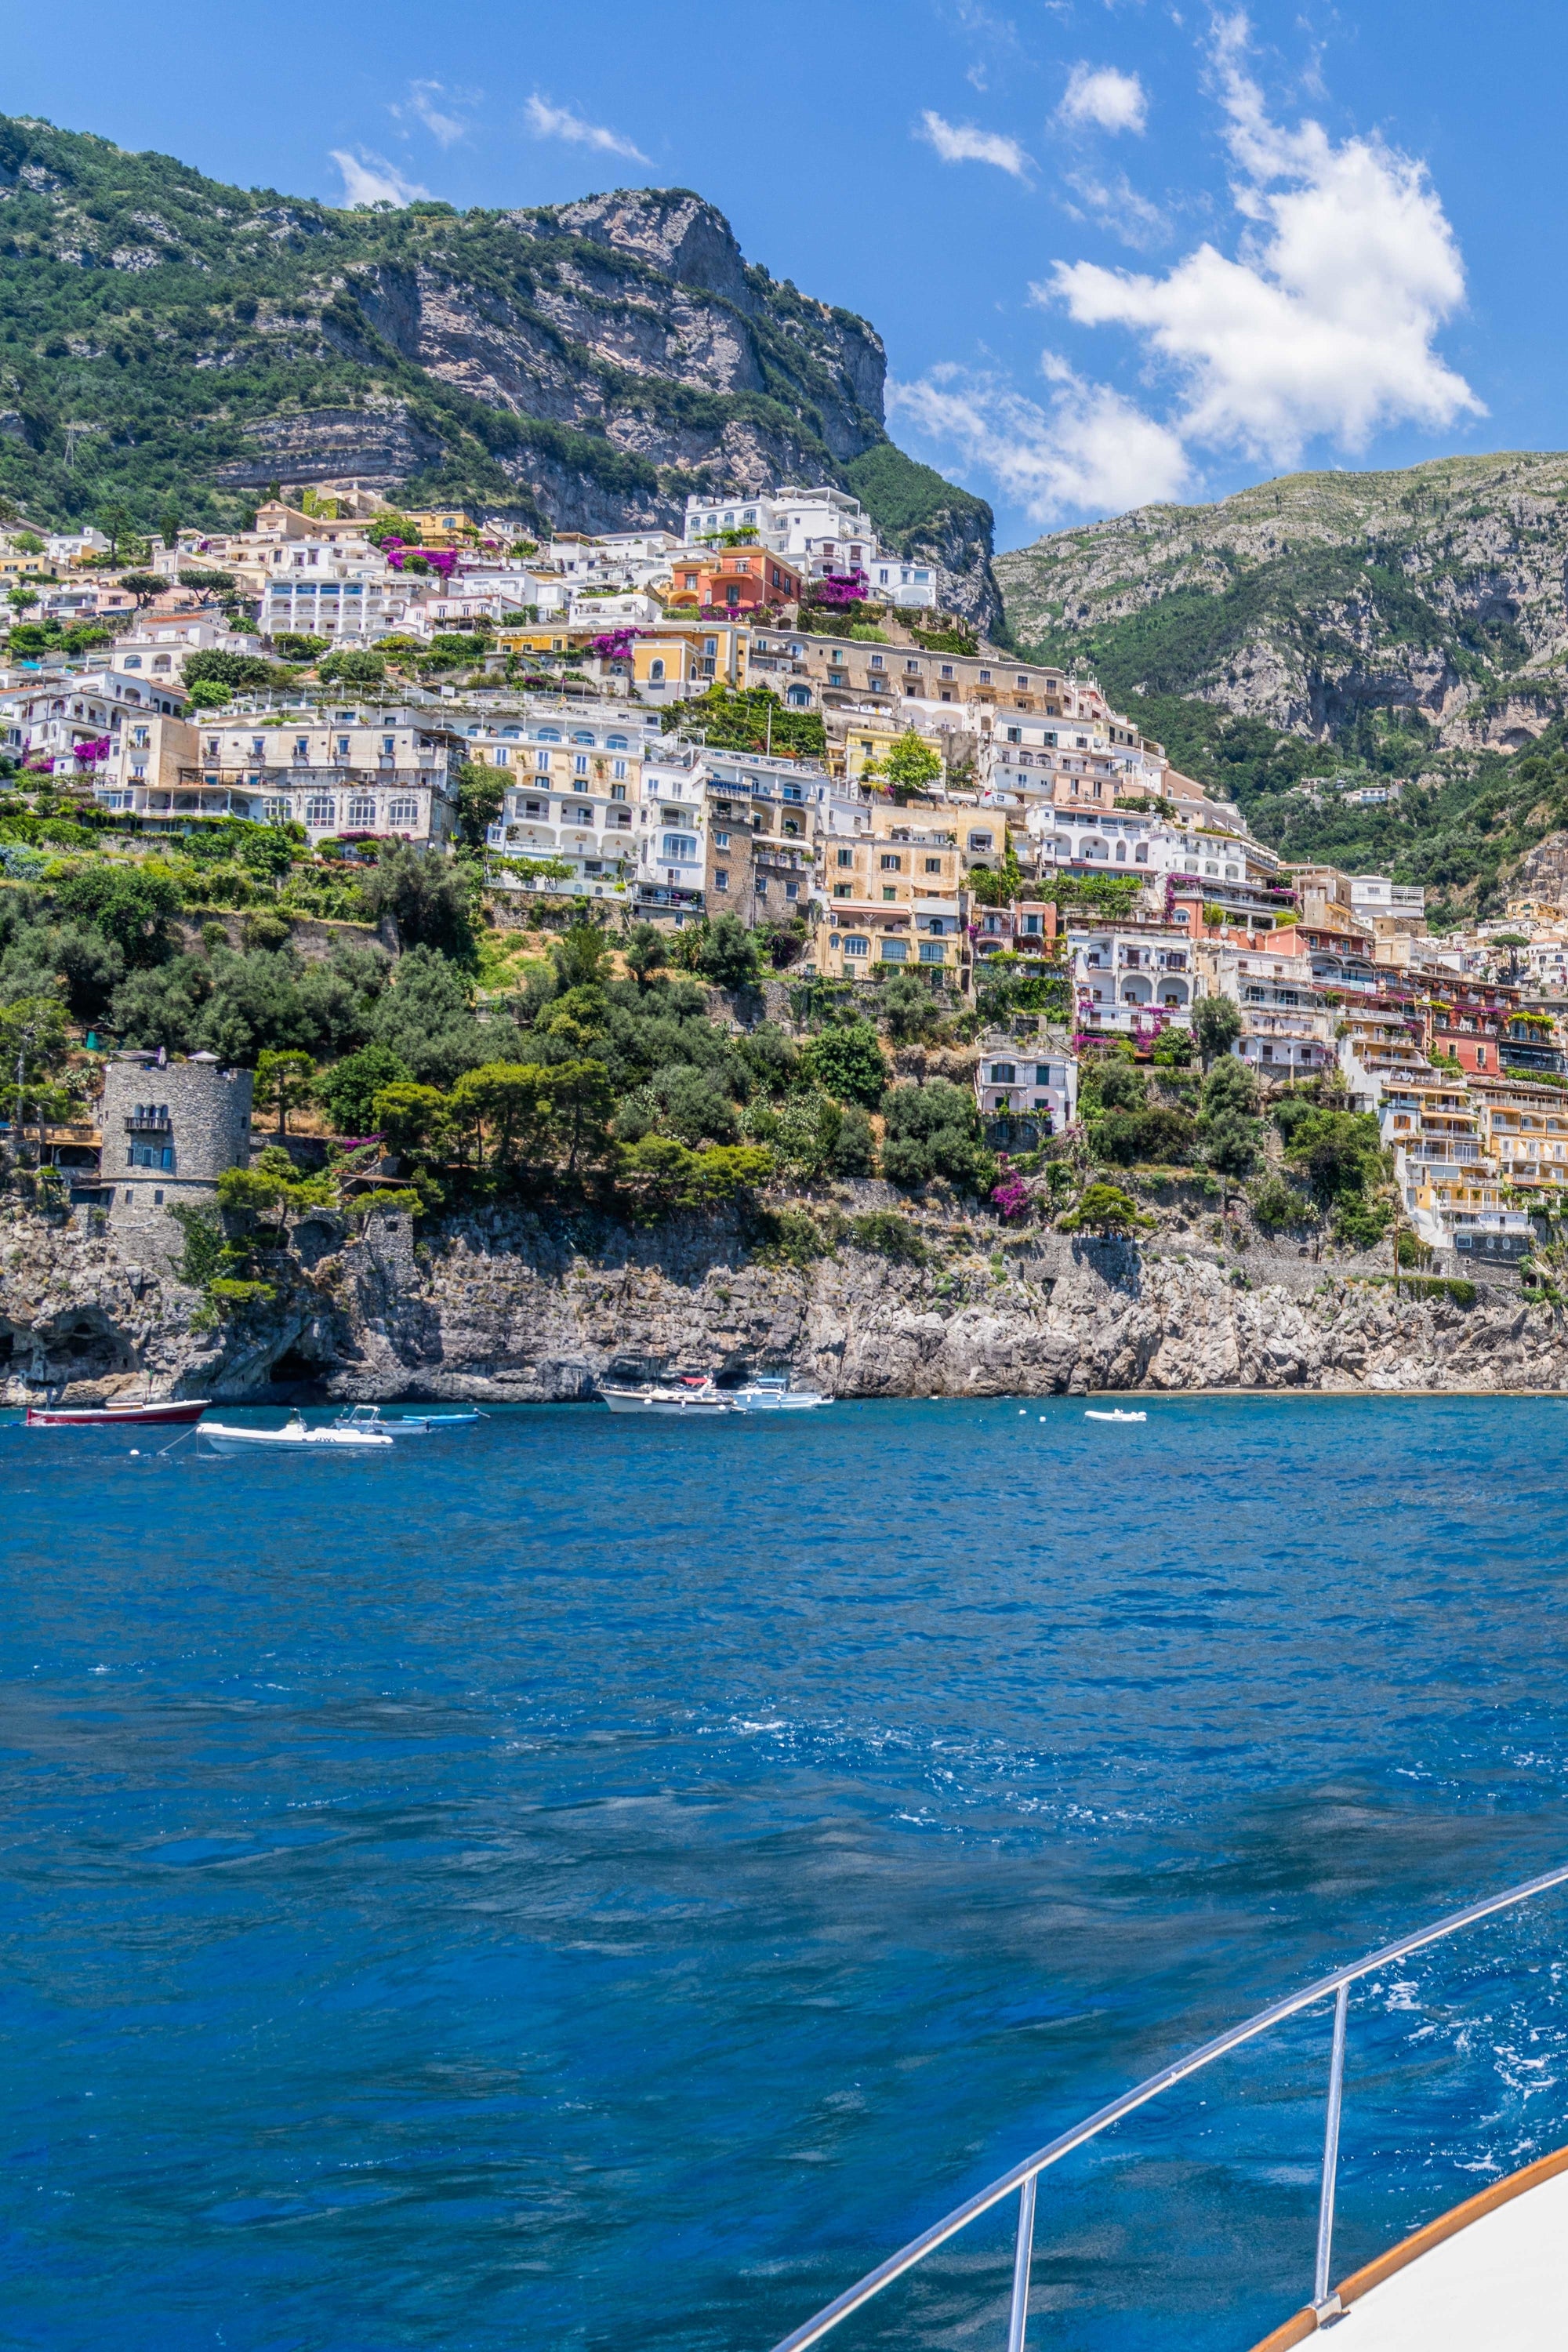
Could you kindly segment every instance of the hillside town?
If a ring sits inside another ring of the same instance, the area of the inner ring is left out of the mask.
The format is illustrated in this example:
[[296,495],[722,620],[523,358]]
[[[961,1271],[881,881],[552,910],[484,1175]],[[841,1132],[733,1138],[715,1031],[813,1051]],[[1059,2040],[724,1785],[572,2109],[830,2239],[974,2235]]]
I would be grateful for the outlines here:
[[983,642],[940,607],[940,574],[887,551],[859,501],[826,484],[689,504],[683,529],[520,541],[504,522],[454,509],[405,514],[356,481],[268,496],[241,530],[55,533],[16,520],[0,548],[11,627],[0,679],[1,853],[74,824],[110,856],[237,824],[273,829],[300,857],[349,875],[393,845],[476,860],[500,920],[546,927],[587,916],[621,936],[642,924],[668,938],[728,918],[761,941],[769,971],[837,1004],[911,978],[967,1026],[976,1108],[991,1145],[1016,1155],[1075,1129],[1081,1073],[1108,1055],[1170,1073],[1222,1048],[1268,1093],[1334,1080],[1337,1100],[1376,1118],[1405,1217],[1422,1251],[1514,1264],[1568,1187],[1568,911],[1555,897],[1522,896],[1470,929],[1428,930],[1422,891],[1382,876],[1288,864],[1108,702],[1094,682]]

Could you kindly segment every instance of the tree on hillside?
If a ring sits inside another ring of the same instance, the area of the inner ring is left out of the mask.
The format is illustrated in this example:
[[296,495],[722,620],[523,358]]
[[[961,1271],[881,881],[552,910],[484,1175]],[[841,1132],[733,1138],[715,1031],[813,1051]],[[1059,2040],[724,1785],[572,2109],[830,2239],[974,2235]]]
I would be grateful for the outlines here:
[[1239,1006],[1227,996],[1210,995],[1199,998],[1194,1009],[1193,1025],[1205,1069],[1219,1055],[1228,1055],[1231,1047],[1241,1035],[1243,1024]]
[[392,1049],[421,1084],[450,1086],[463,1072],[493,1058],[493,1036],[472,1017],[470,986],[462,969],[433,948],[422,945],[406,951],[395,965],[391,984],[376,1003],[369,1024],[371,1039]]
[[79,868],[57,887],[55,902],[63,913],[82,918],[120,946],[131,965],[151,965],[161,961],[169,950],[169,923],[184,904],[180,884],[173,874],[149,866],[94,865]]
[[379,1092],[392,1086],[412,1083],[412,1072],[397,1055],[384,1045],[373,1042],[344,1056],[327,1072],[318,1086],[318,1097],[341,1137],[364,1137],[373,1131],[374,1102]]
[[484,761],[464,761],[458,772],[458,830],[466,845],[477,850],[484,848],[489,827],[497,822],[504,807],[506,775]]
[[942,756],[910,727],[890,746],[882,759],[868,764],[862,781],[887,788],[894,801],[901,805],[915,797],[928,797],[943,772]]
[[643,920],[633,926],[627,936],[623,950],[623,960],[644,992],[652,984],[655,975],[668,964],[668,950],[664,938],[653,924]]
[[317,667],[317,675],[323,683],[356,688],[378,687],[385,680],[386,661],[379,652],[368,647],[343,646],[323,656]]
[[694,968],[715,984],[733,992],[756,988],[761,977],[760,952],[754,937],[734,914],[726,913],[698,928]]
[[258,1055],[253,1095],[256,1108],[262,1112],[276,1111],[279,1137],[286,1135],[289,1112],[307,1108],[315,1097],[314,1066],[310,1055],[302,1052],[265,1049]]
[[924,1085],[902,1085],[890,1089],[883,1099],[886,1130],[881,1157],[883,1173],[894,1183],[913,1187],[941,1175],[981,1192],[989,1188],[995,1176],[995,1160],[980,1141],[978,1114],[973,1092],[938,1078]]
[[860,1020],[824,1030],[802,1048],[799,1064],[804,1074],[835,1097],[875,1110],[881,1102],[888,1084],[888,1068],[875,1027],[869,1022]]
[[1122,1187],[1108,1181],[1098,1181],[1088,1185],[1074,1210],[1058,1220],[1058,1228],[1067,1233],[1088,1229],[1107,1237],[1130,1235],[1141,1228],[1152,1224],[1154,1220],[1140,1212],[1136,1201]]
[[468,884],[461,869],[434,851],[404,843],[384,846],[377,864],[359,884],[367,919],[374,921],[389,913],[395,922],[400,941],[405,948],[423,946],[460,961],[470,961],[474,949]]

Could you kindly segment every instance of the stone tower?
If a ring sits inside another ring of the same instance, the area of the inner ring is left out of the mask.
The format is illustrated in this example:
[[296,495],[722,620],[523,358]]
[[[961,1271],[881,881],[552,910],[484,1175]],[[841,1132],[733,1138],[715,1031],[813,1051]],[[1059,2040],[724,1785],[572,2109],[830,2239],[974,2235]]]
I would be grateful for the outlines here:
[[153,1053],[121,1052],[107,1066],[100,1110],[100,1183],[113,1192],[109,1217],[115,1226],[152,1220],[168,1226],[168,1243],[178,1244],[178,1228],[166,1214],[172,1206],[213,1204],[218,1177],[227,1170],[249,1165],[253,1080],[249,1070],[223,1070],[214,1056],[203,1055],[160,1067]]

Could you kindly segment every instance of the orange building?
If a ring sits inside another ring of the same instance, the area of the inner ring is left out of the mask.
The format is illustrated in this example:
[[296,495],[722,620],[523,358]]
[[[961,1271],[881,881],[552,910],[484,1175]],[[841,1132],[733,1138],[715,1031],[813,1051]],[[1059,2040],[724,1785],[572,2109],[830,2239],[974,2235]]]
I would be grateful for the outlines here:
[[801,591],[801,575],[784,559],[761,545],[736,548],[711,549],[676,557],[672,562],[670,605],[741,615],[797,604]]

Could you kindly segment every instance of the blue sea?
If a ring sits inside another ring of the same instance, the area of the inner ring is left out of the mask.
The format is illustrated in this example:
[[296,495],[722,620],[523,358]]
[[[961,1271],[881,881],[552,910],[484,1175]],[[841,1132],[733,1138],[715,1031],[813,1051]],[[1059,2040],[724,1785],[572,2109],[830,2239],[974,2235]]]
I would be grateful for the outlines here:
[[[1546,1400],[1148,1398],[1144,1425],[1091,1423],[1079,1401],[840,1404],[819,1415],[678,1425],[580,1408],[512,1411],[371,1460],[208,1460],[167,1435],[1,1429],[0,1753],[0,2341],[54,2352],[760,2351],[950,2204],[1111,2094],[1284,1990],[1465,1901],[1568,1859],[1567,1407]],[[1042,2181],[1030,2346],[1246,2347],[1308,2295],[1330,2021],[1320,2010],[1144,2111]],[[1568,1894],[1384,1972],[1352,2001],[1336,2274],[1568,2135]],[[1012,2212],[998,2212],[833,2339],[848,2347],[1002,2346]]]

